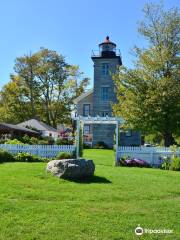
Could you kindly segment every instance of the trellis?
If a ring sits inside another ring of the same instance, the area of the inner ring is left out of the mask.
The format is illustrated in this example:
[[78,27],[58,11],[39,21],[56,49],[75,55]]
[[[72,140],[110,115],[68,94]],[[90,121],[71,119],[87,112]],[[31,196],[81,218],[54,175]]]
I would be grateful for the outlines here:
[[75,119],[77,123],[76,136],[76,157],[79,158],[79,145],[80,133],[80,129],[81,125],[88,124],[111,124],[116,125],[116,131],[115,129],[116,137],[116,148],[115,165],[116,165],[118,158],[118,151],[119,133],[119,127],[121,122],[123,122],[123,120],[119,118],[115,117],[98,117],[100,116],[94,117],[87,117],[79,116],[74,118],[74,121]]

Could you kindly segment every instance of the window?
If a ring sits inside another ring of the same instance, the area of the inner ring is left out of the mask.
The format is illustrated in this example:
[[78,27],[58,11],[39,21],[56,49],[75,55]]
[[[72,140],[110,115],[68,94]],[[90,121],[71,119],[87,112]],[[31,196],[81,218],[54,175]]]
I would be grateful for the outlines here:
[[85,135],[90,134],[90,125],[84,125],[84,133]]
[[83,107],[83,116],[89,116],[90,114],[90,104],[84,104]]
[[110,100],[109,99],[109,87],[102,87],[101,90],[101,100],[106,101]]
[[109,64],[107,63],[103,63],[102,68],[102,72],[103,76],[107,76],[109,73]]

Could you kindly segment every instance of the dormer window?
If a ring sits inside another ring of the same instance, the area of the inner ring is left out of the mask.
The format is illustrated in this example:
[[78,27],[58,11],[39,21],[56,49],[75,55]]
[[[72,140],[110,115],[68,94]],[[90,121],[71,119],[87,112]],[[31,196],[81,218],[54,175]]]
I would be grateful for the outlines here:
[[103,76],[107,76],[109,73],[109,64],[107,63],[103,63],[102,66],[102,74]]

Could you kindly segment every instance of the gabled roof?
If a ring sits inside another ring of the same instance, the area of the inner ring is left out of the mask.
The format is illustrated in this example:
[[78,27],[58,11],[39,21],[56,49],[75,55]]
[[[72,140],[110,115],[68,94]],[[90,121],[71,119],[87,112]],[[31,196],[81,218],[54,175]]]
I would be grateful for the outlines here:
[[93,89],[90,90],[84,93],[75,99],[74,100],[75,105],[76,104],[83,99],[93,93]]
[[39,133],[33,130],[26,128],[22,126],[18,126],[13,124],[4,123],[0,123],[0,130],[1,132],[5,131],[3,132],[7,131],[7,132],[12,130],[13,131],[27,133],[35,134],[39,134]]
[[36,119],[32,119],[28,120],[18,124],[16,125],[19,126],[26,127],[26,126],[34,128],[40,131],[48,131],[57,132],[57,129],[54,128],[48,125],[47,124]]

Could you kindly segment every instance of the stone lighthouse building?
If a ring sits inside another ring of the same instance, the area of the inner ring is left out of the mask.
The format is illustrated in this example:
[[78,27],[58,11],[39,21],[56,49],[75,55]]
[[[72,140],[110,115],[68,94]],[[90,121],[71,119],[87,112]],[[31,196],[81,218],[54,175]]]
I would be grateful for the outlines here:
[[[112,104],[116,102],[116,98],[115,89],[114,83],[112,79],[112,74],[116,71],[118,66],[122,65],[121,57],[119,53],[116,48],[116,44],[111,41],[108,36],[103,42],[99,44],[99,50],[97,54],[92,53],[91,58],[94,64],[94,80],[93,89],[83,94],[76,99],[75,102],[77,106],[77,115],[88,116],[97,117],[95,116],[106,117],[106,116],[113,117],[112,108]],[[88,125],[84,125],[84,142],[88,143],[93,146],[100,142],[104,142],[109,148],[112,148],[114,143],[114,139],[115,125],[110,125],[102,124],[92,125],[86,124]],[[121,145],[140,145],[140,134],[136,132],[129,131],[120,134],[120,141]]]

